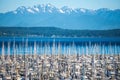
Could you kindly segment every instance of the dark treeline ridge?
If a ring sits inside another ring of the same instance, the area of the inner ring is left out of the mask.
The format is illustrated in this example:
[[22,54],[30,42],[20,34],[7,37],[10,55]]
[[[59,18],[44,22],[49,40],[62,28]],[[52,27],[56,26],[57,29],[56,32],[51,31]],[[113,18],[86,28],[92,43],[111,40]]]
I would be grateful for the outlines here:
[[33,37],[31,36],[47,37],[120,37],[120,29],[116,29],[104,30],[76,30],[68,29],[64,29],[53,27],[0,27],[0,36],[2,37],[6,36],[4,37],[14,36],[18,37],[22,36],[20,37],[25,36],[29,36]]

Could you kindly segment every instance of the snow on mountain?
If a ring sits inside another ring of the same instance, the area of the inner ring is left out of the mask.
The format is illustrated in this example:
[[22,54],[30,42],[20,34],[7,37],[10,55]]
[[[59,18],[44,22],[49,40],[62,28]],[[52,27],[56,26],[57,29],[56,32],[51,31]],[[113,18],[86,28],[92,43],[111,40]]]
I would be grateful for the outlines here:
[[84,13],[86,12],[86,10],[82,8],[79,10]]
[[26,13],[32,13],[45,12],[43,13],[47,12],[52,13],[54,11],[55,7],[53,5],[49,4],[46,5],[42,4],[43,5],[39,5],[31,7],[23,7],[25,6],[19,7],[14,11],[12,12],[16,14],[17,13],[23,13],[21,14]]
[[35,7],[33,9],[37,12],[39,12],[39,8]]
[[66,13],[61,9],[59,9],[60,14],[61,13]]
[[[43,13],[47,12],[51,13],[56,12],[64,14],[65,13],[69,13],[73,12],[77,13],[80,12],[75,9],[70,8],[66,6],[65,6],[61,8],[57,8],[54,6],[50,4],[45,5],[43,4],[41,5],[34,6],[32,7],[28,7],[28,8],[23,6],[18,8],[14,11],[12,12],[15,13],[15,14],[19,12],[23,14],[24,12],[33,13],[39,13],[37,12],[41,13],[39,12],[45,12]],[[84,13],[86,12],[86,9],[80,8],[79,10]]]
[[21,13],[22,13],[22,14],[27,12],[28,13],[42,13],[40,12],[46,13],[46,12],[50,13],[54,13],[55,12],[65,14],[65,13],[69,13],[69,14],[73,12],[76,13],[90,13],[95,14],[93,13],[100,12],[111,11],[111,10],[106,8],[102,8],[97,10],[87,9],[81,8],[73,9],[66,6],[65,6],[61,8],[57,8],[54,6],[50,4],[44,5],[45,4],[40,4],[42,5],[39,5],[31,7],[25,7],[23,6],[19,7],[14,11],[13,12],[14,14]]
[[12,12],[18,13],[22,13],[23,14],[25,10],[26,12],[26,7],[22,6],[20,7],[19,7],[14,11]]
[[14,14],[17,14],[17,11],[13,11]]
[[75,11],[73,9],[66,6],[65,6],[61,8],[63,12],[68,13],[72,13],[70,12]]
[[28,8],[27,11],[31,13],[35,13],[33,10]]
[[105,8],[95,10],[82,8],[75,8],[75,9],[65,6],[61,8],[57,8],[54,6],[50,4],[45,5],[43,4],[41,5],[36,5],[32,7],[25,7],[23,6],[16,9],[16,10],[5,13],[0,13],[0,26],[33,26],[56,26],[61,28],[80,29],[107,29],[120,28],[120,9],[112,10]]

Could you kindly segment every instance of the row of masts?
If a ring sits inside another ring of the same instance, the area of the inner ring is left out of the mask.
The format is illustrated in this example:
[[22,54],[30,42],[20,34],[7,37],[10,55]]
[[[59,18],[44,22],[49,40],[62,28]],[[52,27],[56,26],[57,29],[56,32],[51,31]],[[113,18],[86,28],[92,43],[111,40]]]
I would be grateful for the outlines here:
[[38,43],[34,42],[34,45],[28,45],[28,41],[27,40],[25,44],[15,44],[15,42],[13,42],[10,46],[10,42],[9,41],[7,45],[8,46],[4,45],[4,41],[2,44],[2,48],[1,52],[4,57],[4,54],[10,55],[15,53],[20,54],[32,54],[30,53],[35,54],[49,54],[47,55],[52,54],[56,55],[60,54],[64,54],[68,55],[73,54],[81,54],[79,55],[83,54],[87,55],[88,54],[109,54],[113,55],[115,54],[119,54],[120,46],[115,44],[111,45],[112,44],[107,45],[107,46],[103,44],[104,45],[99,44],[95,43],[97,44],[87,45],[79,45],[75,46],[77,45],[73,42],[73,43],[68,45],[62,44],[59,42],[57,45],[54,40],[52,45],[48,43],[45,43],[44,46],[41,42],[41,44],[36,44]]

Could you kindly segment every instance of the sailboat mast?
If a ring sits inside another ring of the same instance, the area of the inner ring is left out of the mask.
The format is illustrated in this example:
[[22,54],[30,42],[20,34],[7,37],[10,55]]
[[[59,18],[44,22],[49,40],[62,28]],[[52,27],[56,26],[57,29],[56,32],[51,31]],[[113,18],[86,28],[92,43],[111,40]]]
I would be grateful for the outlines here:
[[4,42],[2,42],[2,60],[4,64],[5,58],[5,54],[4,56],[5,52],[4,47]]

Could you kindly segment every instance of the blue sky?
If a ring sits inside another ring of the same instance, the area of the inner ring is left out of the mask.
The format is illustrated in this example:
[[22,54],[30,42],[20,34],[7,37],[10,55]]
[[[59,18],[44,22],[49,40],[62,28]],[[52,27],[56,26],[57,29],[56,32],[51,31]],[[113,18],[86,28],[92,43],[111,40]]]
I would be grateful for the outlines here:
[[81,8],[94,9],[105,8],[116,9],[120,9],[120,5],[118,4],[120,4],[120,0],[0,0],[0,14],[1,12],[3,13],[9,11],[14,10],[18,7],[23,6],[28,6],[26,7],[30,6],[32,7],[33,5],[46,4],[51,3],[49,4],[56,5],[54,6],[61,8],[59,7],[66,6],[73,8]]

